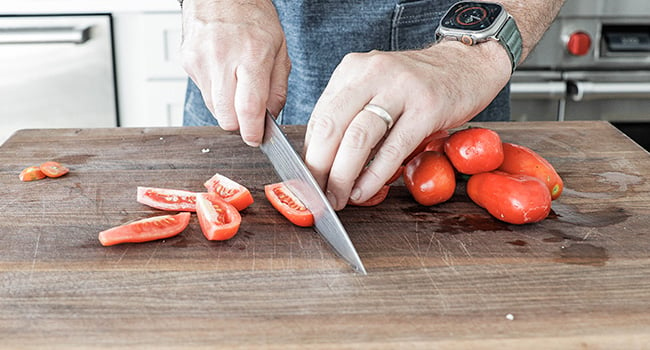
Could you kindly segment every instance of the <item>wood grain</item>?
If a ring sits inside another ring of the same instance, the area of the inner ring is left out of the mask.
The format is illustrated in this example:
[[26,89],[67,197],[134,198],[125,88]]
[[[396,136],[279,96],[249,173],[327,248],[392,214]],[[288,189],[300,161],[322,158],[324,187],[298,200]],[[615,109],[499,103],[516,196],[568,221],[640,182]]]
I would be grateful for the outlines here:
[[[469,201],[461,185],[451,201],[434,207],[417,206],[400,183],[392,188],[387,200],[376,208],[348,207],[339,214],[370,275],[356,275],[313,230],[292,226],[265,201],[262,186],[279,180],[260,150],[243,145],[238,135],[210,127],[26,130],[16,133],[0,149],[0,348],[265,348],[269,349],[322,348],[461,348],[465,349],[518,348],[643,349],[650,345],[650,155],[606,122],[600,122],[480,123],[499,132],[504,140],[530,146],[551,161],[565,181],[566,191],[553,205],[552,215],[542,223],[522,226],[508,225],[493,219]],[[102,247],[96,238],[99,231],[125,222],[162,213],[135,202],[135,189],[139,185],[196,190],[217,171],[250,187],[256,202],[243,212],[241,232],[227,242],[208,242],[203,238],[195,216],[187,230],[174,238],[149,243]],[[60,160],[72,169],[65,177],[28,183],[18,181],[20,169],[48,160]],[[284,127],[294,144],[299,147],[305,127]]]

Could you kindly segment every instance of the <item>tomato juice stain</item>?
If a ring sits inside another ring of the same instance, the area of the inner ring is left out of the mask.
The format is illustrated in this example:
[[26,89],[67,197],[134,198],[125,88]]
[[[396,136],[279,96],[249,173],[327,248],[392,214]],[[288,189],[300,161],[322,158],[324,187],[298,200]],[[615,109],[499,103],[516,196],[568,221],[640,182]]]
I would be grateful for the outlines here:
[[604,266],[609,259],[608,251],[605,248],[596,246],[588,243],[576,243],[562,247],[557,258],[553,260],[560,263],[576,265]]
[[527,246],[528,244],[529,243],[523,240],[517,239],[517,240],[505,242],[507,243],[516,246]]

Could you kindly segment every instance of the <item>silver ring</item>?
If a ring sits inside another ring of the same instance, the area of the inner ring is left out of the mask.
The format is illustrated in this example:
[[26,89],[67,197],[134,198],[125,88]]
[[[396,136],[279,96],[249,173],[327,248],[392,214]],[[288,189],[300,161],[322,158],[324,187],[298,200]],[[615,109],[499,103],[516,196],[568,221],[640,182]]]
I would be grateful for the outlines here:
[[383,108],[377,105],[372,104],[368,104],[362,109],[372,113],[380,118],[386,123],[387,127],[388,131],[389,130],[393,127],[394,121],[391,115]]

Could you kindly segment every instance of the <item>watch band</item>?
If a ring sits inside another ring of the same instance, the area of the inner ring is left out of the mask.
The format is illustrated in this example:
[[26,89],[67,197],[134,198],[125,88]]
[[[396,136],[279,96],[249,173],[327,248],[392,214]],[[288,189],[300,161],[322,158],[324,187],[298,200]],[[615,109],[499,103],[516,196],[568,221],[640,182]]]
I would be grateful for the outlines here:
[[497,40],[506,50],[511,60],[512,66],[512,72],[514,72],[517,67],[522,55],[522,48],[523,44],[520,32],[513,17],[510,16],[499,32],[495,36]]

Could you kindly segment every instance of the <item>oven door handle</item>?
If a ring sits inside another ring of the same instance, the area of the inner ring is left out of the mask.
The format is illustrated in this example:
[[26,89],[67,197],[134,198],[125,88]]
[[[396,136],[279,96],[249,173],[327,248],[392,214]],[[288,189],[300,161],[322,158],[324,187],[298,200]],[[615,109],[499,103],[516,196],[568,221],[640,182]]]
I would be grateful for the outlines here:
[[601,82],[579,81],[570,81],[568,85],[568,92],[572,100],[577,102],[582,101],[604,99],[646,99],[650,98],[650,83],[642,82]]
[[516,99],[545,99],[560,100],[566,97],[567,89],[566,83],[562,81],[532,82],[523,82],[519,81],[517,82],[511,82],[510,89],[511,98]]
[[58,27],[36,27],[0,28],[0,44],[56,44],[65,43],[82,44],[90,39],[90,27],[56,26]]

